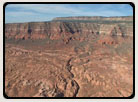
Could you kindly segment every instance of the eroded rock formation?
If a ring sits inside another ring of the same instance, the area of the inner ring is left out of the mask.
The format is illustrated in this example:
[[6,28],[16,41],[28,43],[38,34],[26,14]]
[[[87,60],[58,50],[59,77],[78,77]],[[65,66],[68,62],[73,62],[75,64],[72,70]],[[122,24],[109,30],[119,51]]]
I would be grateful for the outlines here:
[[[120,36],[133,36],[133,29],[132,22],[127,22],[124,20],[132,21],[132,17],[126,17],[119,18],[119,17],[115,19],[115,17],[110,18],[92,17],[94,18],[83,18],[85,19],[90,20],[89,22],[82,22],[86,20],[83,20],[82,18],[78,17],[79,18],[62,18],[65,21],[57,21],[55,20],[60,20],[61,18],[57,18],[50,22],[42,22],[26,23],[8,24],[6,24],[5,29],[5,34],[6,38],[25,39],[42,39],[49,38],[53,40],[54,39],[59,40],[57,39],[67,40],[71,40],[75,39],[79,40],[81,39],[83,40],[93,35],[100,35],[105,34],[103,35]],[[111,22],[109,23],[110,22],[103,23],[105,22],[100,23],[100,22],[95,23],[91,22],[91,19],[92,20],[97,20],[101,21],[106,20]],[[74,20],[74,21],[70,22],[69,23],[68,19]],[[119,20],[120,22],[114,23],[114,21],[116,21]],[[75,21],[77,19],[82,20],[80,21]],[[122,20],[124,22],[121,22]]]
[[93,17],[95,18],[87,17],[72,17],[70,18],[57,18],[52,21],[48,22],[21,23],[11,24],[6,24],[5,29],[5,46],[5,94],[9,97],[130,97],[133,93],[133,51],[133,30],[132,17],[117,17],[109,18]]

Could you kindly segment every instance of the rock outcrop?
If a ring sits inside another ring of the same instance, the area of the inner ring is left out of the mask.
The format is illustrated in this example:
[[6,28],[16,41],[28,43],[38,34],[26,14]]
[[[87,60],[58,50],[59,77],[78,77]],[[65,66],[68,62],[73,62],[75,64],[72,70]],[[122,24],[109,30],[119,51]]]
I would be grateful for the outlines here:
[[[91,21],[87,19],[85,21],[82,19],[79,21],[74,18],[70,20],[65,20],[59,21],[59,18],[49,22],[36,22],[26,23],[6,24],[5,29],[5,37],[8,39],[5,39],[5,77],[4,84],[5,94],[8,97],[98,97],[128,97],[133,96],[133,84],[134,86],[133,77],[134,74],[133,69],[133,57],[134,53],[133,44],[133,26],[132,21],[129,21],[129,19],[124,17],[121,22],[120,20],[114,21],[112,17],[109,21],[107,21],[95,20]],[[120,19],[119,17],[116,19]]]
[[54,21],[61,20],[79,20],[83,21],[87,20],[94,21],[92,20],[105,21],[133,21],[133,17],[131,16],[127,16],[113,17],[109,17],[95,16],[90,17],[92,16],[87,17],[89,16],[77,16],[75,17],[58,17],[53,19]]
[[[25,39],[42,39],[49,38],[52,40],[62,40],[66,41],[75,39],[76,40],[85,40],[86,38],[90,38],[90,36],[97,35],[101,35],[120,36],[133,36],[133,26],[132,22],[125,22],[128,21],[132,21],[132,17],[106,17],[108,18],[102,17],[76,17],[72,18],[56,18],[52,21],[48,22],[36,22],[24,23],[20,23],[6,24],[5,27],[5,36],[6,38]],[[88,22],[84,22],[84,20],[97,20],[101,21],[106,20],[110,21],[110,23],[108,22]],[[60,20],[62,19],[65,21],[57,21]],[[75,20],[69,22],[68,20]],[[121,22],[114,22],[114,21],[118,21],[117,20]],[[81,21],[75,21],[76,19]],[[113,20],[113,23],[112,21]]]

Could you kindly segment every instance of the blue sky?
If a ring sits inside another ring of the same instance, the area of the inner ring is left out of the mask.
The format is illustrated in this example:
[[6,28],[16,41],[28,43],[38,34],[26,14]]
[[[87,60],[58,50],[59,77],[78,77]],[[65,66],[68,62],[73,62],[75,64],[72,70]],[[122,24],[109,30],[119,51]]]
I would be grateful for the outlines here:
[[133,15],[133,8],[128,4],[8,4],[5,9],[5,22],[8,23],[25,22],[47,21],[51,20],[56,17],[60,17],[77,16],[108,16],[106,17],[113,16],[129,16]]

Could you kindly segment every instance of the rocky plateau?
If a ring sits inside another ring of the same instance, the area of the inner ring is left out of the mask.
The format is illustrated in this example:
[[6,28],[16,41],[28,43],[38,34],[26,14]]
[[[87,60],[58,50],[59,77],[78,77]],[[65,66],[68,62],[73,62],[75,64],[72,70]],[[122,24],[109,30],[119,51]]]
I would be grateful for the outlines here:
[[133,28],[133,17],[130,16],[126,17],[87,17],[59,17],[55,18],[51,21],[43,22],[12,23],[5,24],[5,94],[9,97],[130,97],[133,93]]

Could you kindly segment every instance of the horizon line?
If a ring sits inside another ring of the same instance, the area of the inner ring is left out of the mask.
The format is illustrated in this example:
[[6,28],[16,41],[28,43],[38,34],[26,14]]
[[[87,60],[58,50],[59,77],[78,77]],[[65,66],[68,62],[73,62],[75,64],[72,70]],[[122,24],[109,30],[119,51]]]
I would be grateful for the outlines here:
[[78,17],[99,17],[106,18],[110,18],[117,17],[115,18],[124,17],[133,17],[133,15],[128,15],[130,16],[74,16],[60,17],[55,17],[51,20],[39,21],[35,21],[21,22],[12,22],[6,23],[5,21],[5,24],[10,24],[23,23],[29,23],[42,22],[46,22],[57,21],[53,19],[58,18],[65,18]]

